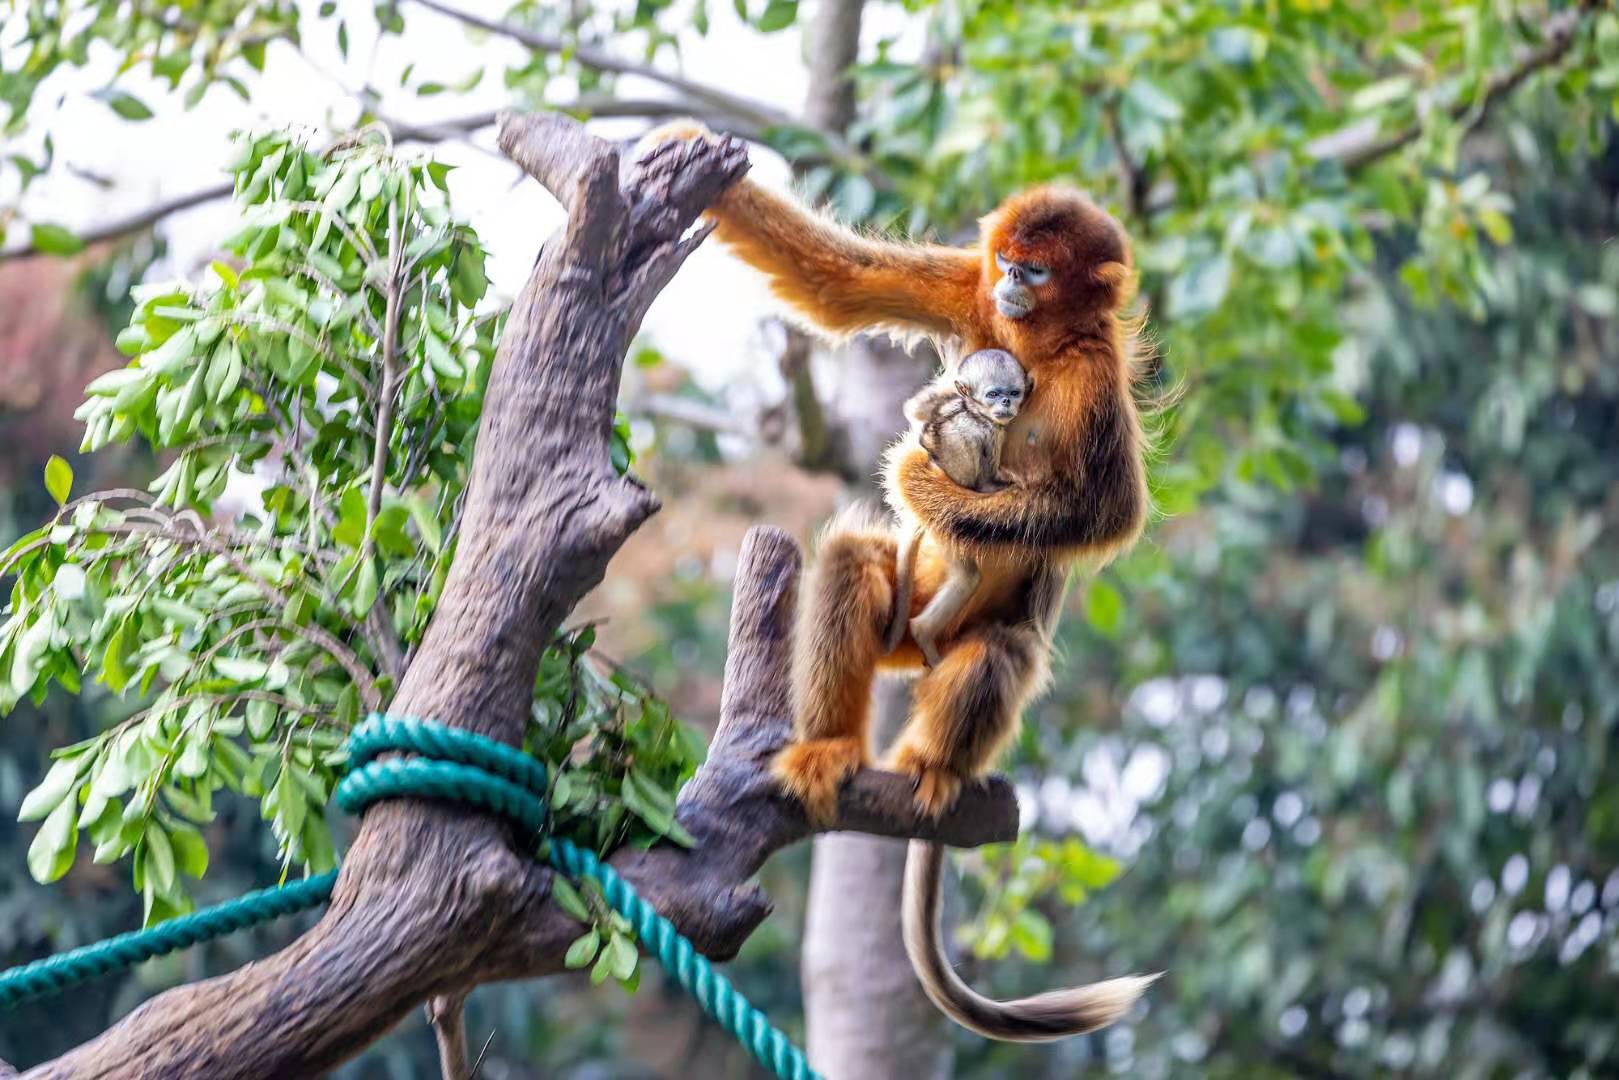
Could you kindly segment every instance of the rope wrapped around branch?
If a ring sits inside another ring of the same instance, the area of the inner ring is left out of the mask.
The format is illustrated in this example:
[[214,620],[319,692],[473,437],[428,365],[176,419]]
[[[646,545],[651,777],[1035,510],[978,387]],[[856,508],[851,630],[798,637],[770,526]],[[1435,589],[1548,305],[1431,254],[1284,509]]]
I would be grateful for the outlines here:
[[[334,792],[339,807],[356,816],[374,802],[397,797],[421,797],[461,803],[506,817],[537,842],[547,821],[545,765],[519,750],[472,732],[421,719],[373,713],[349,738],[349,770]],[[819,1080],[800,1050],[714,968],[679,931],[594,853],[554,836],[545,843],[545,857],[560,873],[597,880],[608,905],[631,922],[643,944],[716,1022],[737,1038],[761,1064],[783,1080]],[[338,875],[335,871],[276,888],[264,889],[145,930],[128,933],[0,973],[0,1010],[60,991],[79,982],[115,973],[146,960],[317,906],[328,901]],[[382,758],[385,753],[415,755]]]

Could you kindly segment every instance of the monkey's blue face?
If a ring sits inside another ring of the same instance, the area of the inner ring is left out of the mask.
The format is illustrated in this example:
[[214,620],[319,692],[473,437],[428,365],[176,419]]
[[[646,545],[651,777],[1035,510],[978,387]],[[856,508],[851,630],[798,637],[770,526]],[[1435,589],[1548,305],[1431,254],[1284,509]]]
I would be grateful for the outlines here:
[[1003,275],[995,284],[992,295],[998,311],[1006,318],[1022,319],[1034,310],[1038,302],[1037,289],[1051,281],[1051,269],[1041,263],[1013,261],[998,251],[995,256],[996,265]]

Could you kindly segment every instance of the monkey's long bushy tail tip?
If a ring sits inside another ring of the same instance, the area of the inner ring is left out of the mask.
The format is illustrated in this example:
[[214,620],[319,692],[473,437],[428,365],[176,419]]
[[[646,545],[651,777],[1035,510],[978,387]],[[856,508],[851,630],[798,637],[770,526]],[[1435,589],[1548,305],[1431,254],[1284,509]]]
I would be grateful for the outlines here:
[[1110,1025],[1123,1017],[1152,984],[1162,976],[1163,972],[1118,977],[1083,986],[1053,991],[1026,999],[1019,1003],[1024,1007],[1026,1018],[1038,1025],[1049,1027],[1059,1038],[1069,1033],[1094,1031]]
[[903,908],[904,942],[915,972],[929,999],[956,1023],[986,1037],[1003,1041],[1024,1042],[1048,1041],[1092,1032],[1120,1020],[1161,973],[1124,976],[1011,1001],[998,1001],[985,997],[966,985],[951,965],[943,948],[939,922],[942,846],[930,842],[913,840],[908,853]]

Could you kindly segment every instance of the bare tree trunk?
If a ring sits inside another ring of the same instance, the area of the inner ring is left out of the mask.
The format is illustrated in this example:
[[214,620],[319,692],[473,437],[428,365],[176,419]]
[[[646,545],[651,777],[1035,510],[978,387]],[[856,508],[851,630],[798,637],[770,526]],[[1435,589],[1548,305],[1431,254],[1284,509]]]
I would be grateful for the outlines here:
[[[820,835],[816,840],[801,964],[808,1022],[808,1053],[818,1070],[830,1080],[894,1077],[909,1080],[944,1080],[953,1073],[954,1053],[944,1017],[927,999],[913,973],[901,941],[900,902],[907,842],[850,833]],[[878,686],[874,703],[878,739],[885,744],[904,722],[911,701],[906,683],[890,682]]]

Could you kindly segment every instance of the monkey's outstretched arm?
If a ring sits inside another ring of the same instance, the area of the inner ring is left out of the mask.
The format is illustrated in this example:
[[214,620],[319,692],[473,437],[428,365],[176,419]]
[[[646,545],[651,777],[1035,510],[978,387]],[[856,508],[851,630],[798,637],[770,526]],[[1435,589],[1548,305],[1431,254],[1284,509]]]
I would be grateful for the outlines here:
[[774,293],[820,331],[838,338],[871,328],[946,336],[958,334],[962,319],[974,306],[981,271],[978,254],[974,250],[886,241],[865,237],[812,211],[793,198],[771,192],[744,178],[725,192],[707,213],[717,226],[714,235],[753,267],[768,275]]
[[889,497],[901,499],[922,524],[973,557],[988,558],[1096,555],[1106,557],[1127,546],[1139,534],[1145,519],[1145,500],[1138,477],[1121,473],[1130,466],[1125,459],[1100,455],[1088,461],[1085,454],[1069,468],[1055,462],[1049,473],[1027,486],[1013,486],[986,493],[962,488],[936,467],[912,436],[891,448],[884,468]]

